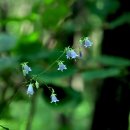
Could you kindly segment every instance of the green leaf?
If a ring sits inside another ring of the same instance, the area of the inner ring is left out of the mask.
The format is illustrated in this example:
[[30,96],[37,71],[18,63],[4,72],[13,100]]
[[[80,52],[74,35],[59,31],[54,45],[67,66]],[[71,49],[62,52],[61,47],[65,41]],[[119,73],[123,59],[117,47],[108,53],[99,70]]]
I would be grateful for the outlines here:
[[130,66],[130,60],[124,58],[111,56],[102,56],[95,59],[95,60],[101,63],[102,64],[110,66],[123,67],[125,67]]
[[41,60],[46,59],[46,60],[48,59],[53,61],[57,59],[63,52],[60,51],[62,50],[55,50],[57,49],[53,50],[50,50],[44,47],[38,42],[34,41],[36,42],[29,41],[31,42],[27,41],[29,42],[22,41],[24,42],[19,41],[21,42],[15,47],[15,51],[14,49],[13,51],[15,55],[20,55],[21,57],[22,58],[28,60],[26,61],[31,60],[31,61],[33,60],[34,62],[34,59],[43,59]]
[[16,44],[16,38],[13,36],[6,34],[0,34],[0,52],[3,51],[7,51],[12,49]]
[[4,58],[0,58],[0,71],[1,71],[8,68],[16,68],[17,64],[18,57],[17,59],[17,57],[2,57]]
[[43,16],[42,17],[43,21],[43,25],[47,28],[53,28],[57,27],[58,22],[60,22],[60,20],[61,20],[65,17],[67,16],[68,12],[69,11],[67,6],[63,5],[58,6],[60,5],[56,6],[53,7],[51,5],[51,7],[46,9],[44,12]]
[[128,23],[129,25],[130,21],[130,13],[126,13],[122,15],[110,23],[110,28],[113,29],[126,23]]
[[82,77],[86,80],[91,80],[104,78],[118,76],[121,72],[121,70],[117,68],[108,68],[110,69],[105,69],[95,70],[87,71],[83,73],[82,72]]

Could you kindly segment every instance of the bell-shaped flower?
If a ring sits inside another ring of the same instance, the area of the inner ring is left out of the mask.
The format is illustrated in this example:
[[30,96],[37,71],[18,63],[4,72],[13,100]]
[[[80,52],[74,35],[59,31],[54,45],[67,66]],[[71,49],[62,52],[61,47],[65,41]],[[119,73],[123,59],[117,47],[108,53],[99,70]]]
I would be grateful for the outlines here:
[[78,57],[78,55],[73,49],[68,47],[66,50],[66,55],[67,59],[76,59],[74,58]]
[[79,56],[78,55],[74,50],[73,50],[71,50],[71,58],[74,59]]
[[84,40],[84,45],[87,49],[87,47],[91,47],[93,43],[88,39],[88,38],[87,36]]
[[32,71],[31,68],[26,64],[28,63],[23,63],[22,66],[23,71],[23,75],[25,76],[30,72],[28,71]]
[[63,64],[63,61],[61,61],[58,63],[58,67],[59,66],[57,70],[61,70],[63,72],[64,69],[67,69],[66,65]]
[[69,50],[67,50],[66,55],[67,59],[70,59],[71,57],[71,51]]
[[53,103],[59,102],[59,101],[56,96],[56,94],[52,93],[51,96],[51,103],[52,103],[55,102]]
[[30,83],[27,89],[27,94],[30,96],[34,94],[33,85],[34,84]]

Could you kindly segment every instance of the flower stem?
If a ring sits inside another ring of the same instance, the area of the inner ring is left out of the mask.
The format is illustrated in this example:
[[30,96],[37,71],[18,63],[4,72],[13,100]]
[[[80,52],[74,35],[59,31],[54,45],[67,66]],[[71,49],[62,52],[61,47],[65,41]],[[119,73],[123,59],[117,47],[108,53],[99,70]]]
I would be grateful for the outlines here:
[[37,77],[42,74],[46,73],[57,61],[64,55],[65,51],[52,63],[45,71],[44,71],[36,75],[36,77]]

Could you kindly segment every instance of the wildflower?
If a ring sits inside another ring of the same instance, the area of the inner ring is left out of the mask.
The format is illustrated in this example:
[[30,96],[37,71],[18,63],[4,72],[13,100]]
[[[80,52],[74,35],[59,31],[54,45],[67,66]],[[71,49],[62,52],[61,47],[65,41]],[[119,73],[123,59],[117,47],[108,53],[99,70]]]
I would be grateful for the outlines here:
[[66,53],[67,60],[68,59],[72,58],[71,57],[71,51],[69,49]]
[[72,48],[67,48],[66,51],[66,55],[67,59],[72,59],[70,58],[74,59],[79,56],[77,54]]
[[84,40],[84,45],[87,49],[87,47],[91,47],[93,43],[88,39],[88,38],[87,36]]
[[30,83],[27,90],[27,94],[30,96],[34,94],[33,86],[34,85]]
[[74,59],[79,56],[77,54],[74,50],[73,50],[71,50],[71,58]]
[[31,68],[26,64],[28,63],[23,63],[22,65],[23,71],[23,75],[25,76],[30,72],[28,71],[32,71]]
[[56,70],[59,70],[64,71],[62,70],[67,69],[66,64],[65,66],[61,60],[58,64],[59,66],[60,67]]
[[38,89],[39,88],[39,84],[37,80],[35,83],[36,88]]
[[59,102],[59,101],[56,96],[56,94],[52,93],[51,96],[51,103],[56,102],[54,103],[58,102]]

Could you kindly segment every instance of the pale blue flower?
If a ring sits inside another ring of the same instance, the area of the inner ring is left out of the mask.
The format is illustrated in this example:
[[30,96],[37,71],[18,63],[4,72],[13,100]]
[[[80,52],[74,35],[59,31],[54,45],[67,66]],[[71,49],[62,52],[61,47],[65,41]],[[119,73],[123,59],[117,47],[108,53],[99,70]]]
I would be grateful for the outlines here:
[[91,47],[93,43],[88,39],[88,38],[87,36],[84,40],[84,45],[87,49],[87,47]]
[[77,56],[78,58],[78,54],[73,50],[74,49],[68,48],[66,52],[66,55],[67,59],[72,59],[70,58],[75,59]]
[[57,95],[53,93],[51,96],[51,103],[52,103],[55,102],[53,103],[59,102],[59,101],[56,96]]
[[27,89],[27,94],[30,96],[34,94],[33,86],[34,85],[30,83]]
[[59,67],[57,70],[59,70],[64,71],[62,70],[67,69],[66,65],[63,64],[63,62],[60,62],[58,63]]
[[77,54],[74,50],[73,50],[71,50],[71,58],[74,59],[79,56]]
[[67,59],[70,59],[71,57],[71,51],[69,50],[67,50],[66,55]]
[[25,76],[30,72],[28,71],[32,71],[31,68],[26,64],[28,63],[23,63],[22,65],[23,71],[23,75]]

